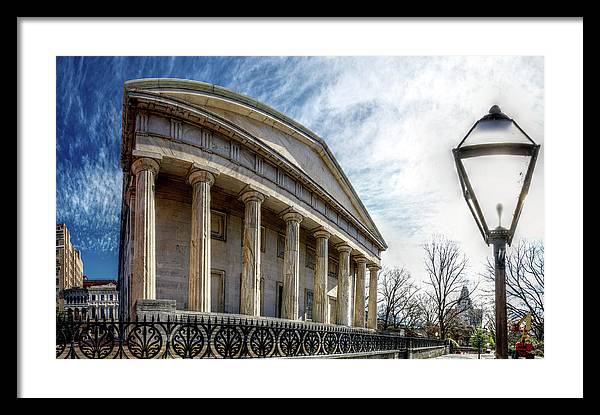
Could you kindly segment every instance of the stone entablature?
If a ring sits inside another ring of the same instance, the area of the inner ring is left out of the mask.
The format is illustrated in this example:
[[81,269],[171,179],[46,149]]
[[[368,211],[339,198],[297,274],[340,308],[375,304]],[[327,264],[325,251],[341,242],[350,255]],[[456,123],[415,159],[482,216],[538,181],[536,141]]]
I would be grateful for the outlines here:
[[[385,250],[387,246],[376,230],[367,228],[362,221],[370,221],[366,212],[357,213],[366,217],[361,220],[357,218],[314,179],[315,175],[310,175],[249,133],[225,119],[202,108],[195,108],[188,104],[165,97],[158,97],[140,92],[133,92],[129,94],[136,101],[135,121],[135,146],[132,141],[123,147],[124,154],[128,148],[146,151],[159,151],[167,144],[156,140],[161,139],[173,143],[168,153],[162,153],[163,157],[172,156],[174,152],[180,158],[188,158],[191,163],[196,162],[198,156],[210,161],[213,166],[231,163],[241,168],[243,174],[256,177],[257,182],[267,182],[278,192],[286,193],[296,203],[304,206],[319,215],[321,219],[349,237],[372,255],[379,258],[381,250]],[[314,157],[323,157],[323,150],[314,153]],[[124,158],[124,168],[131,162]],[[323,169],[320,175],[332,173]],[[331,176],[330,181],[336,181],[340,178]],[[338,191],[338,196],[347,196]],[[348,199],[346,205],[354,203]],[[358,207],[357,212],[365,209]],[[190,145],[193,149],[184,147]]]

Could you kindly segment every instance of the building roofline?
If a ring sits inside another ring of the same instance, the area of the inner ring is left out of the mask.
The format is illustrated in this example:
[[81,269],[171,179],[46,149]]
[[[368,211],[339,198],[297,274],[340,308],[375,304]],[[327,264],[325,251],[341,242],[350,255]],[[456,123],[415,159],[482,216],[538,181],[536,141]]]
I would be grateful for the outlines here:
[[315,133],[306,127],[273,108],[247,96],[217,85],[199,81],[193,80],[174,78],[143,78],[125,81],[124,88],[126,97],[129,90],[171,89],[175,91],[195,93],[205,93],[217,98],[227,99],[236,103],[264,113],[273,118],[287,127],[300,133],[316,143],[324,150],[323,152],[334,166],[344,183],[350,191],[352,195],[362,209],[369,221],[373,224],[375,233],[378,237],[384,251],[388,246],[365,206],[324,140]]

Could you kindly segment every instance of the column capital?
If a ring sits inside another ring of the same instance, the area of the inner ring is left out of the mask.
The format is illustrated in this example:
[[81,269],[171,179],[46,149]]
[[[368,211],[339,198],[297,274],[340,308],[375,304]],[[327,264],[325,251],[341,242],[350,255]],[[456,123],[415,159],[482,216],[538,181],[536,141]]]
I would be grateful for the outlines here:
[[363,255],[358,255],[354,257],[354,260],[359,264],[366,264],[367,262],[367,258]]
[[193,169],[188,172],[187,179],[188,183],[192,186],[199,182],[203,182],[208,183],[211,187],[214,182],[217,175],[212,172],[205,170],[197,169]]
[[199,181],[207,182],[211,180],[211,175],[213,180],[209,183],[212,185],[214,183],[214,179],[220,174],[219,170],[211,167],[202,165],[197,163],[191,163],[186,176],[188,183],[193,185]]
[[154,175],[158,174],[159,168],[159,162],[157,159],[148,157],[142,157],[136,159],[132,164],[131,168],[131,172],[135,175],[142,171],[151,171]]
[[261,203],[266,199],[266,196],[262,193],[256,190],[250,189],[246,189],[239,195],[239,199],[244,203],[251,201],[257,201]]
[[345,252],[349,253],[353,250],[352,249],[348,244],[344,243],[340,243],[336,245],[335,246],[335,247],[340,253]]
[[374,263],[369,263],[367,266],[367,267],[371,272],[376,271],[382,270],[380,269],[383,268],[379,265]]
[[324,228],[322,227],[320,227],[313,232],[313,236],[316,238],[323,238],[328,239],[331,237],[331,233]]
[[292,221],[300,223],[303,219],[302,215],[296,211],[292,209],[289,209],[280,214],[280,217],[286,222]]

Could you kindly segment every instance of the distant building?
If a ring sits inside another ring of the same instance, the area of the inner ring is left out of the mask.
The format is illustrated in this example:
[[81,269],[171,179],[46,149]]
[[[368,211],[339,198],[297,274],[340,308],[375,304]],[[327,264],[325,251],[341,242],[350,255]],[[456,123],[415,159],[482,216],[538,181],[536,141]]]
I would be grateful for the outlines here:
[[117,289],[117,280],[87,280],[83,282],[87,292],[89,314],[91,318],[105,319],[118,319],[119,315],[118,311],[119,307],[119,295]]
[[87,289],[82,287],[75,287],[73,288],[69,288],[64,290],[63,298],[64,304],[64,310],[68,315],[72,317],[76,320],[85,319],[87,315],[88,305],[88,296]]
[[456,309],[457,309],[458,318],[462,324],[469,326],[478,327],[481,325],[482,319],[482,309],[475,309],[470,298],[469,293],[467,286],[463,286]]
[[449,330],[451,337],[461,345],[465,346],[469,345],[469,341],[471,337],[475,332],[476,328],[481,326],[482,320],[482,309],[478,309],[474,307],[471,299],[470,299],[468,287],[464,286],[462,289],[458,302],[454,310],[456,318]]
[[95,280],[89,280],[85,276],[83,282],[83,287],[75,287],[64,290],[64,311],[71,317],[77,320],[89,318],[108,319],[118,319],[119,298],[117,288],[117,281],[107,279]]
[[70,239],[70,233],[65,224],[56,224],[56,305],[58,311],[64,311],[64,290],[79,287],[83,287],[83,262],[81,256],[80,251],[73,246]]

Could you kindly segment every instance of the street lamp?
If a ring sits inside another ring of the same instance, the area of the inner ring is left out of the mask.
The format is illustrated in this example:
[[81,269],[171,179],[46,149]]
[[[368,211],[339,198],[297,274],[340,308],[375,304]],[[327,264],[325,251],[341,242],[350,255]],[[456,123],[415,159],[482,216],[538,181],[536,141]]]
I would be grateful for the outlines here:
[[[529,188],[540,146],[533,141],[514,120],[502,112],[499,106],[493,105],[487,114],[475,123],[453,152],[463,195],[486,244],[492,244],[495,267],[496,348],[496,358],[508,359],[508,342],[505,275],[505,264],[506,244],[510,246]],[[513,214],[509,229],[502,226],[502,213],[506,206]],[[490,230],[488,224],[497,214],[499,226]],[[468,138],[469,144],[465,145]]]

